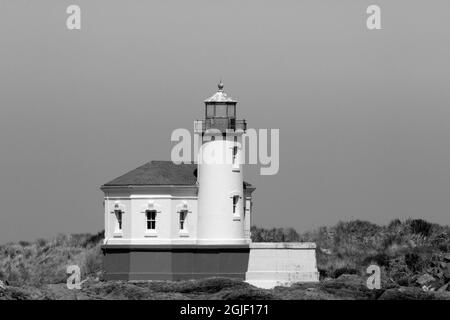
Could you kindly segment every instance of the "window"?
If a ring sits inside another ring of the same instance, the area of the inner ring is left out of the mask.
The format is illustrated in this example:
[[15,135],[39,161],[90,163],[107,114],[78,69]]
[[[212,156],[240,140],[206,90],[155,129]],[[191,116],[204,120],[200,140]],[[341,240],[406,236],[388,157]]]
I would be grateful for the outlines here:
[[235,135],[234,140],[234,145],[232,149],[232,163],[233,171],[239,171],[240,167],[240,161],[238,161],[238,154],[239,146],[237,141],[237,137]]
[[232,199],[233,199],[233,214],[236,214],[237,212],[237,207],[239,199],[239,195],[234,195]]
[[228,107],[227,114],[228,112],[228,117],[233,117],[234,119],[235,115],[235,105],[229,105]]
[[227,105],[218,104],[217,106],[216,104],[215,117],[227,117]]
[[115,210],[115,213],[117,221],[116,227],[116,231],[122,231],[122,214],[123,214],[122,210]]
[[155,230],[156,228],[156,210],[148,210],[146,211],[147,225],[147,230]]
[[236,146],[234,146],[233,149],[233,164],[235,164],[238,151],[238,147]]
[[207,105],[206,108],[206,117],[209,118],[214,117],[215,111],[215,106],[214,104],[212,105]]
[[186,220],[188,211],[186,210],[181,210],[179,213],[179,227],[180,231],[186,231]]

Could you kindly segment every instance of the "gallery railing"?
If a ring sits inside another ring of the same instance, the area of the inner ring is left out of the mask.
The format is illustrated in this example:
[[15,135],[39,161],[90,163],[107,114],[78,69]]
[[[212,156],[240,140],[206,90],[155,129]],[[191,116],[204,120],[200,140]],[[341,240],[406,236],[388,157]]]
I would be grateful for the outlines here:
[[227,129],[228,130],[241,130],[245,132],[247,128],[246,120],[237,120],[233,118],[209,118],[202,120],[196,120],[194,126],[194,130],[198,133],[202,133],[208,130],[213,129],[218,130],[225,133]]

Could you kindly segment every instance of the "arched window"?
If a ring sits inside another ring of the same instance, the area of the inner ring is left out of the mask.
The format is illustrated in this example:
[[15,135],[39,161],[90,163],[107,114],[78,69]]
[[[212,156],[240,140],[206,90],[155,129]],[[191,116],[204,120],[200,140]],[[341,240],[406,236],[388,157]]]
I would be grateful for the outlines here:
[[239,195],[235,195],[232,197],[233,201],[233,214],[237,214],[238,212],[237,213],[237,208],[240,196],[239,198]]
[[180,231],[186,231],[186,220],[188,212],[188,210],[183,210],[179,211],[179,227]]
[[114,204],[114,208],[112,212],[110,213],[113,213],[115,217],[115,223],[114,232],[117,233],[121,233],[123,228],[123,215],[125,211],[125,207],[120,201],[116,201]]
[[230,192],[230,198],[232,207],[232,211],[233,219],[236,220],[240,220],[241,216],[243,213],[241,212],[243,207],[243,206],[241,203],[242,196],[240,192],[237,190],[233,190],[235,191]]
[[188,236],[189,231],[188,230],[188,216],[191,211],[189,209],[188,202],[184,200],[179,204],[175,207],[177,207],[178,219],[178,226],[180,237],[184,237]]
[[122,231],[122,211],[120,210],[115,210],[115,213],[117,221],[116,227],[116,231]]
[[237,136],[235,136],[234,139],[234,144],[232,148],[232,170],[236,172],[236,171],[239,172],[240,170],[240,162],[241,162],[238,155],[239,150],[241,146],[239,142],[238,144]]

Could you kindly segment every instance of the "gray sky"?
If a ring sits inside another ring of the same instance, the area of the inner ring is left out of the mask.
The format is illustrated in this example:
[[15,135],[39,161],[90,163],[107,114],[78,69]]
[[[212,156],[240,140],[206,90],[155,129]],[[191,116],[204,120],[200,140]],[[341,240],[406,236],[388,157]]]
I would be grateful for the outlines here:
[[[203,100],[215,92],[218,79],[222,77],[227,92],[239,101],[238,116],[247,120],[251,128],[280,128],[280,173],[274,176],[258,176],[258,167],[245,171],[246,179],[256,186],[253,223],[262,226],[292,226],[302,231],[348,219],[363,219],[384,224],[394,218],[420,217],[435,222],[450,224],[450,192],[450,45],[449,0],[411,1],[255,0],[125,1],[107,0],[39,1],[10,0],[0,2],[0,243],[52,236],[61,232],[95,232],[103,228],[102,197],[100,185],[148,161],[170,159],[170,134],[174,128],[192,128],[194,120],[203,116]],[[79,4],[82,10],[82,31],[66,30],[66,9],[69,4]],[[366,9],[371,3],[381,6],[382,30],[370,31],[366,28]]]

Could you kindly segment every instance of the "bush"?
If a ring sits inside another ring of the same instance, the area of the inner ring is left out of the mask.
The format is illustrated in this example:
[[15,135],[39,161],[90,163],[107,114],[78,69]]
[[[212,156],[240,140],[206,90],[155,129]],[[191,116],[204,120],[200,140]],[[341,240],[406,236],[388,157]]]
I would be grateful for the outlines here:
[[101,231],[97,233],[98,234],[88,236],[84,243],[84,247],[88,247],[95,246],[102,240],[104,239],[104,230]]
[[356,274],[360,273],[356,269],[348,267],[342,267],[344,268],[339,268],[334,271],[332,276],[334,277],[332,278],[337,278],[342,275],[345,274]]
[[375,264],[381,267],[382,266],[388,266],[390,258],[387,254],[383,253],[377,253],[379,254],[369,256],[365,258],[363,264],[366,265]]
[[412,220],[409,220],[409,225],[413,234],[419,234],[426,237],[429,236],[432,228],[432,224],[422,219],[416,219]]
[[251,230],[251,237],[253,242],[296,242],[300,240],[300,236],[294,228],[274,228],[270,229],[260,228],[252,225]]
[[405,262],[408,268],[413,271],[417,271],[420,270],[420,265],[421,259],[419,255],[415,253],[407,253],[405,256]]
[[402,225],[401,220],[397,219],[395,219],[391,221],[388,225],[388,229],[395,229],[401,226]]
[[36,240],[36,244],[40,247],[42,247],[46,246],[47,242],[47,240],[42,238],[40,238]]
[[84,270],[86,275],[91,275],[95,274],[102,269],[102,255],[100,247],[99,246],[95,248],[90,250],[86,253],[86,254],[84,262]]

